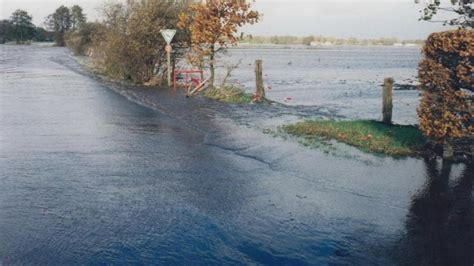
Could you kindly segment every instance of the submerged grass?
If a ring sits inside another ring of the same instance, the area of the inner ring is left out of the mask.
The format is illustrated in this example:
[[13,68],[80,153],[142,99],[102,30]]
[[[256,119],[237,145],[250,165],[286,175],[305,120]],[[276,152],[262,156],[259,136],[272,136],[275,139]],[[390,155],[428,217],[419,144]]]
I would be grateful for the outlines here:
[[215,100],[230,103],[235,103],[239,104],[250,103],[252,102],[252,94],[245,92],[242,88],[228,85],[229,86],[225,86],[218,88],[212,88],[208,89],[203,93],[204,97]]
[[428,142],[416,126],[387,125],[380,122],[368,120],[346,121],[324,120],[315,120],[302,122],[291,125],[283,126],[282,130],[291,135],[304,138],[306,143],[312,143],[316,148],[320,139],[333,139],[356,147],[368,152],[401,156],[414,155],[420,153],[426,144]]

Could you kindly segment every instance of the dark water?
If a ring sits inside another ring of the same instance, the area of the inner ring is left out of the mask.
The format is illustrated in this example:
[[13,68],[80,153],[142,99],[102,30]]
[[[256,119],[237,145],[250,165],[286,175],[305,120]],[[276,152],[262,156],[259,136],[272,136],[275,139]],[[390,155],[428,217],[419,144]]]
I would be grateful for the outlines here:
[[[1,46],[0,119],[0,265],[37,264],[279,264],[293,265],[376,264],[472,265],[474,252],[472,166],[422,159],[396,159],[366,155],[363,160],[330,155],[316,150],[308,150],[292,142],[280,140],[216,116],[206,107],[195,111],[203,122],[189,127],[184,115],[170,115],[148,109],[128,101],[81,72],[64,49],[33,46]],[[165,101],[174,101],[171,93]]]
[[[233,49],[226,55],[221,56],[230,64],[234,64],[241,60],[239,67],[232,72],[234,82],[239,82],[252,92],[255,87],[254,60],[262,58],[266,85],[272,87],[267,92],[267,97],[275,101],[282,102],[292,105],[316,105],[325,107],[333,112],[350,118],[365,119],[381,119],[382,101],[382,84],[385,77],[393,77],[398,84],[416,84],[417,67],[421,57],[420,47],[335,47],[315,49]],[[393,118],[396,123],[405,124],[417,124],[416,108],[418,104],[419,98],[417,91],[398,91],[394,91],[394,107]],[[221,75],[227,71],[220,69]],[[285,100],[288,96],[292,100]]]

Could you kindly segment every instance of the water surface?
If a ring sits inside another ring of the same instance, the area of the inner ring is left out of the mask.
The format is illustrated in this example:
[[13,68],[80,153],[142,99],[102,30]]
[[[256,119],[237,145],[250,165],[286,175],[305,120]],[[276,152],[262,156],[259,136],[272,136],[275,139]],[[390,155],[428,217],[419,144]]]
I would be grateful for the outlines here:
[[[420,47],[343,47],[335,46],[316,49],[231,49],[229,53],[221,56],[227,62],[224,66],[235,64],[242,60],[238,68],[232,72],[234,82],[239,82],[250,91],[254,91],[255,85],[254,63],[255,59],[263,59],[263,65],[265,85],[270,86],[272,90],[267,90],[267,97],[273,100],[291,105],[314,105],[326,107],[334,113],[350,118],[365,119],[381,119],[382,89],[381,85],[385,77],[393,77],[398,84],[416,84],[417,67],[421,57]],[[393,118],[396,123],[405,124],[417,124],[416,108],[419,101],[418,91],[402,91],[396,90],[394,94],[394,105]],[[226,73],[223,66],[220,71],[221,76]]]
[[[282,264],[290,265],[379,264],[471,265],[473,261],[473,233],[472,166],[412,158],[398,159],[362,154],[356,159],[303,148],[296,143],[275,138],[234,122],[214,112],[210,101],[201,106],[185,105],[185,97],[166,92],[156,96],[170,106],[165,114],[133,103],[81,71],[65,49],[33,46],[1,46],[0,121],[0,265],[35,264],[69,265],[76,264]],[[148,89],[142,89],[143,95],[155,95]]]

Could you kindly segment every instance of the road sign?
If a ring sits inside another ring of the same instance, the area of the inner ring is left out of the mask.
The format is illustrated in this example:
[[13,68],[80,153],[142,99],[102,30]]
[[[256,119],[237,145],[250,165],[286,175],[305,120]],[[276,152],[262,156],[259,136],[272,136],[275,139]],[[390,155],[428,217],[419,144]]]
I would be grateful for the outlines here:
[[176,33],[176,30],[172,29],[165,29],[160,31],[167,44],[165,48],[165,50],[167,53],[167,66],[168,86],[171,86],[171,73],[172,69],[171,68],[171,54],[172,48],[170,44],[174,37]]
[[160,32],[165,40],[167,44],[170,44],[174,37],[176,33],[176,30],[172,29],[164,29],[166,30],[161,30]]

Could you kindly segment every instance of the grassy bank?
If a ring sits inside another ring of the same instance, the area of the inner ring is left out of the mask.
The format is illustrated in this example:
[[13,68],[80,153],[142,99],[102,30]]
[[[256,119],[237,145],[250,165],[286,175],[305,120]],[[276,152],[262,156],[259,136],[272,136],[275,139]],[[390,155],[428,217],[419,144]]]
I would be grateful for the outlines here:
[[363,120],[353,121],[315,120],[317,121],[307,121],[281,127],[283,131],[291,135],[303,138],[307,142],[317,144],[319,141],[333,139],[356,147],[368,152],[401,156],[412,155],[421,152],[427,141],[416,127],[412,126],[386,125],[376,121]]
[[218,88],[211,88],[204,91],[203,96],[210,99],[231,103],[243,104],[252,102],[252,94],[246,92],[242,89],[238,87],[232,86],[225,86]]

